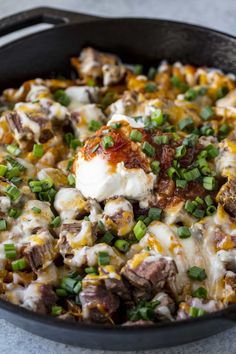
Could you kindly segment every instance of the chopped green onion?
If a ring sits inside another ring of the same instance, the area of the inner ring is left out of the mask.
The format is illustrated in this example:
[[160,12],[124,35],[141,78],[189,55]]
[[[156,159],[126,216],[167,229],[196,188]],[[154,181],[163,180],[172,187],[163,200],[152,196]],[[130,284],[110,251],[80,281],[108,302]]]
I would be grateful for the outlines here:
[[20,271],[26,269],[27,265],[28,265],[26,260],[25,258],[21,258],[21,259],[16,260],[11,263],[12,269],[14,271]]
[[67,178],[68,182],[70,186],[75,186],[75,176],[73,174],[69,174]]
[[89,216],[84,216],[84,220],[86,221],[90,221],[90,220]]
[[76,147],[80,147],[83,146],[83,143],[78,139],[72,139],[70,144],[71,148],[75,149],[74,150],[78,148]]
[[226,123],[224,123],[224,125],[223,123],[219,129],[219,133],[224,136],[228,136],[227,135],[230,131],[230,126]]
[[51,315],[56,316],[61,315],[62,311],[63,313],[63,308],[60,306],[55,306],[57,305],[53,306],[52,305],[51,311]]
[[183,173],[185,180],[190,181],[195,180],[201,176],[201,174],[198,168],[194,168],[194,169],[184,172],[184,175]]
[[147,227],[151,222],[152,221],[150,217],[147,217],[143,219],[143,223],[144,222]]
[[104,224],[100,219],[98,222],[98,227],[101,232],[105,232],[106,228],[105,230],[105,225]]
[[150,144],[146,141],[145,141],[142,146],[142,150],[147,156],[152,157],[155,155],[155,148]]
[[203,108],[202,109],[200,113],[200,115],[203,120],[207,120],[211,118],[214,114],[212,107],[208,106]]
[[74,291],[75,294],[78,294],[82,289],[82,285],[81,281],[78,281],[74,287],[73,291]]
[[102,143],[103,147],[106,149],[110,148],[110,147],[114,146],[114,142],[112,137],[110,136],[105,136],[104,138],[103,136]]
[[203,180],[203,187],[207,190],[215,190],[217,184],[216,181],[215,177],[204,177]]
[[120,124],[122,123],[114,122],[110,124],[110,128],[111,127],[114,129],[119,129],[122,125]]
[[71,142],[72,139],[73,141],[74,135],[70,132],[64,134],[64,139],[67,145],[70,146]]
[[96,144],[92,150],[92,153],[96,152],[98,149],[100,145],[101,144]]
[[61,220],[60,216],[56,216],[52,221],[51,220],[50,227],[55,228],[59,227],[61,224]]
[[155,83],[150,82],[146,84],[144,88],[145,92],[151,93],[156,91],[157,87]]
[[194,147],[197,143],[199,137],[195,134],[192,134],[190,135],[185,138],[184,139],[182,144],[189,147]]
[[86,274],[97,274],[97,270],[96,267],[87,267],[84,269]]
[[66,170],[69,171],[70,171],[73,164],[73,161],[75,160],[71,159],[70,159],[67,164]]
[[205,269],[195,266],[194,266],[190,268],[187,272],[189,278],[193,280],[201,281],[206,279],[207,277],[205,270]]
[[206,299],[207,297],[207,291],[204,287],[200,287],[193,292],[193,297],[201,298]]
[[24,166],[15,159],[8,155],[5,158],[5,160],[9,162],[12,167],[18,167],[20,171],[25,171],[26,169],[26,167]]
[[192,130],[194,125],[194,121],[193,121],[192,117],[187,117],[179,121],[178,125],[179,125],[180,130],[184,131],[185,130]]
[[65,289],[61,288],[57,288],[56,290],[56,294],[60,297],[67,297],[68,295],[67,291]]
[[16,257],[16,249],[14,244],[4,244],[5,257],[8,259],[12,259]]
[[148,75],[147,75],[149,80],[154,80],[156,73],[156,69],[154,67],[150,67],[148,71]]
[[191,306],[193,307],[190,307],[189,315],[194,318],[199,317],[205,314],[205,310],[198,308]]
[[55,91],[54,95],[54,99],[62,105],[64,106],[68,106],[69,105],[71,100],[70,99],[68,95],[66,94],[64,90],[60,89],[56,91]]
[[177,77],[179,76],[173,75],[170,80],[173,86],[178,88],[182,91],[180,92],[185,92],[189,87],[185,82],[179,81],[181,80]]
[[195,209],[192,214],[194,216],[197,218],[201,218],[204,217],[205,213],[205,211],[201,209]]
[[57,192],[54,188],[50,188],[49,190],[45,191],[39,192],[38,197],[38,199],[42,201],[46,201],[53,202],[55,198],[55,196]]
[[13,177],[19,177],[19,176],[21,172],[18,167],[15,167],[11,168],[11,169],[7,171],[6,176],[6,177],[8,180],[12,180]]
[[183,145],[180,146],[176,148],[176,152],[175,157],[178,158],[183,158],[181,157],[185,156],[186,152],[186,147]]
[[150,221],[156,220],[160,220],[161,218],[162,213],[162,209],[158,208],[150,208],[148,212],[148,217],[152,220]]
[[153,139],[155,143],[159,145],[164,144],[168,144],[169,140],[169,137],[164,135],[158,135],[153,138]]
[[130,139],[135,142],[141,142],[142,140],[142,133],[140,131],[136,130],[132,130],[130,134]]
[[113,245],[120,251],[126,253],[129,249],[130,245],[128,244],[130,243],[125,240],[116,240],[115,244]]
[[19,189],[17,187],[13,186],[8,186],[5,191],[8,196],[9,196],[11,200],[15,201],[20,197],[21,193]]
[[44,152],[43,145],[41,144],[34,144],[33,149],[33,153],[34,157],[42,158],[41,157],[43,156]]
[[10,145],[8,145],[7,148],[6,148],[9,153],[15,156],[19,156],[21,152],[20,148],[16,145],[12,144]]
[[110,257],[108,253],[106,252],[99,252],[98,255],[98,264],[104,266],[109,264],[110,262]]
[[147,228],[145,224],[142,220],[139,220],[136,224],[133,229],[134,234],[137,239],[137,240],[141,240],[144,235],[145,235]]
[[141,75],[143,71],[143,66],[139,64],[137,65],[135,65],[134,68],[134,74],[137,75]]
[[176,187],[179,188],[185,188],[187,185],[187,181],[186,180],[176,179]]
[[178,236],[182,239],[185,239],[190,237],[191,235],[191,233],[188,227],[184,226],[180,226],[182,227],[178,227],[177,232]]
[[88,85],[86,86],[95,87],[96,86],[96,82],[92,79],[90,79],[92,78],[88,79],[86,83]]
[[32,211],[37,214],[40,214],[41,213],[41,209],[37,207],[32,207]]
[[213,205],[209,205],[211,206],[208,206],[206,210],[206,214],[209,216],[213,215],[216,211],[216,207]]
[[192,214],[194,210],[195,210],[197,205],[196,205],[197,203],[192,202],[194,201],[188,200],[187,200],[184,207],[186,211],[190,213],[191,214]]
[[113,242],[112,241],[114,238],[113,234],[111,232],[107,231],[100,240],[101,243],[105,243],[109,245]]
[[152,112],[151,115],[151,120],[155,122],[158,126],[163,124],[164,122],[164,117],[162,112],[161,109],[154,109],[156,110]]
[[205,203],[208,205],[206,206],[211,206],[213,203],[213,201],[210,195],[207,195],[205,198]]
[[96,120],[91,120],[89,123],[88,128],[89,130],[94,132],[100,129],[102,125],[102,123]]
[[8,211],[8,216],[16,219],[17,218],[20,216],[21,212],[21,210],[16,208],[10,208]]
[[4,165],[0,165],[0,174],[1,178],[3,175],[4,177],[7,171],[7,166]]
[[167,173],[170,179],[173,179],[175,177],[179,177],[179,174],[177,170],[175,169],[177,168],[171,167],[169,169],[168,167]]
[[228,92],[229,91],[227,86],[222,86],[224,87],[220,87],[216,92],[216,99],[219,99],[224,97]]
[[203,205],[201,204],[205,204],[204,203],[203,199],[198,196],[195,198],[195,200],[197,203]]
[[207,157],[208,159],[212,159],[218,156],[219,154],[219,149],[213,145],[211,144],[209,144],[205,149],[207,152]]
[[77,283],[77,279],[74,279],[70,277],[64,277],[62,280],[61,284],[61,288],[67,291],[68,293],[73,294],[74,294],[74,287],[75,287]]
[[191,101],[195,100],[197,98],[198,94],[198,92],[192,88],[188,89],[185,93],[185,96],[184,96],[186,100]]
[[203,96],[207,93],[208,89],[209,88],[203,86],[199,88],[198,91],[198,95]]
[[152,172],[156,175],[159,173],[160,169],[160,162],[157,160],[155,160],[151,162],[151,168]]

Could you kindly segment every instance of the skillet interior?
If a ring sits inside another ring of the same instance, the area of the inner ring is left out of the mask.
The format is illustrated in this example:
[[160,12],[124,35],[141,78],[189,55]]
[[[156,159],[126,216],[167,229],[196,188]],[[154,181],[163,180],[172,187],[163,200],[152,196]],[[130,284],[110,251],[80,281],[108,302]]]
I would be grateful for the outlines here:
[[[163,20],[123,19],[112,19],[79,24],[80,23],[67,24],[21,39],[1,48],[0,53],[0,89],[12,86],[16,86],[26,79],[49,76],[52,72],[69,75],[69,58],[77,53],[85,46],[90,45],[98,49],[115,53],[119,55],[123,61],[128,63],[139,62],[148,66],[155,65],[164,58],[172,62],[178,60],[198,66],[203,65],[220,68],[228,72],[236,72],[236,39],[224,34],[195,26]],[[236,305],[220,312],[208,315],[203,318],[142,328],[109,328],[102,326],[94,326],[82,324],[76,325],[63,322],[27,311],[14,305],[1,301],[0,308],[4,317],[23,328],[39,335],[65,343],[99,349],[128,350],[148,349],[181,344],[211,335],[232,326],[236,311]]]

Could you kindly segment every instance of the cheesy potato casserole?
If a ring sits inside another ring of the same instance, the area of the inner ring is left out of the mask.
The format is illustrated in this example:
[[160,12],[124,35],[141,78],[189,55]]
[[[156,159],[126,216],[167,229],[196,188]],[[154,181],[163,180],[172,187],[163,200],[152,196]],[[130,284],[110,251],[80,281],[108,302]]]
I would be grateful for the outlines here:
[[100,52],[92,48],[84,48],[78,57],[71,58],[73,70],[72,80],[60,77],[45,79],[37,78],[25,82],[18,88],[3,90],[0,102],[0,297],[25,308],[66,320],[119,325],[141,325],[199,317],[236,302],[236,83],[234,75],[223,73],[219,70],[203,67],[198,68],[177,62],[171,65],[163,61],[158,67],[144,68],[140,65],[124,65],[116,55]]

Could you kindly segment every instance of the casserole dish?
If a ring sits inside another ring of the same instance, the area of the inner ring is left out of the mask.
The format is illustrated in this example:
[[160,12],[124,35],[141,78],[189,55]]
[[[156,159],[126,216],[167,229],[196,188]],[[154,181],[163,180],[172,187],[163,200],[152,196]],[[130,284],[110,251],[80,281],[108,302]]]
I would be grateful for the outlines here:
[[[90,45],[119,55],[125,63],[133,62],[135,57],[142,63],[147,66],[153,65],[164,58],[171,62],[178,60],[196,65],[206,65],[210,67],[216,67],[228,72],[235,72],[235,39],[223,34],[194,26],[166,21],[133,19],[122,19],[106,20],[88,16],[50,9],[40,8],[2,20],[0,34],[3,35],[15,30],[40,22],[47,22],[57,24],[56,28],[18,40],[2,48],[0,53],[1,67],[1,89],[11,86],[17,86],[23,81],[36,76],[44,77],[53,72],[69,76],[69,58],[85,46]],[[175,323],[147,326],[140,328],[135,327],[129,328],[100,326],[81,324],[77,325],[62,322],[37,314],[31,313],[23,309],[1,301],[1,308],[7,319],[24,328],[43,336],[70,344],[102,349],[129,350],[145,349],[180,344],[207,336],[232,326],[235,313],[235,306],[201,318]],[[27,61],[30,57],[33,65],[29,66]],[[137,336],[141,338],[137,343]]]

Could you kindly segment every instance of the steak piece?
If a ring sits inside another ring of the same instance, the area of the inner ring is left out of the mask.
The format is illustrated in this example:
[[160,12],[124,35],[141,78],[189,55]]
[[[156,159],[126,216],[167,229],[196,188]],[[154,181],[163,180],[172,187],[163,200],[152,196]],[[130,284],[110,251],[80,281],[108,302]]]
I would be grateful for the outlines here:
[[125,301],[130,301],[131,299],[131,290],[130,292],[129,284],[123,280],[122,279],[120,280],[113,278],[108,278],[106,279],[105,280],[105,285],[106,289],[117,295]]
[[47,284],[33,283],[31,283],[28,287],[25,292],[22,306],[29,309],[43,314],[50,313],[51,311],[52,306],[55,305],[56,301],[57,301],[57,297],[51,285]]
[[134,295],[136,299],[141,299],[150,300],[156,292],[162,290],[167,280],[174,278],[177,272],[177,268],[175,262],[170,258],[156,255],[146,257],[141,263],[134,267],[132,265],[132,260],[126,264],[122,271],[123,275],[128,281],[137,291],[134,291]]
[[40,269],[44,269],[53,259],[55,254],[53,245],[51,241],[47,240],[45,244],[39,245],[28,245],[24,250],[24,255],[26,258],[32,270],[35,272]]
[[218,202],[223,206],[225,210],[230,216],[235,217],[236,217],[236,180],[229,179],[221,188],[217,196]]
[[93,322],[100,323],[108,322],[111,316],[115,313],[119,306],[120,302],[118,296],[117,296],[103,286],[101,285],[87,285],[80,293],[80,299],[82,306],[82,311],[84,320],[85,319]]

